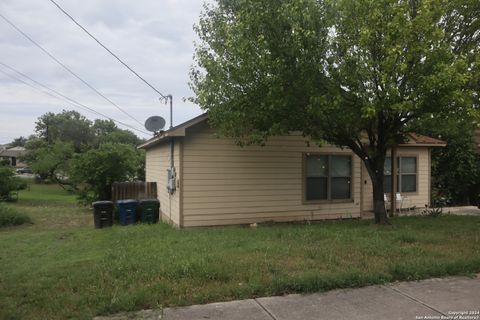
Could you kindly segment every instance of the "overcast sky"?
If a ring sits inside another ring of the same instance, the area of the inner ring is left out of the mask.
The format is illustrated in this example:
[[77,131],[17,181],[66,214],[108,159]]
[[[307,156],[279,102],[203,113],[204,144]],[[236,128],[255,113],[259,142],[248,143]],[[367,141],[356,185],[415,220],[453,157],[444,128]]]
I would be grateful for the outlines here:
[[[203,112],[198,107],[181,99],[193,95],[188,85],[189,79],[188,73],[193,61],[193,42],[196,38],[192,25],[197,23],[204,1],[189,0],[56,0],[62,7],[82,24],[94,35],[164,94],[174,94],[174,125],[185,121]],[[138,79],[90,38],[48,0],[0,0],[0,12],[77,74],[142,123],[150,116],[159,115],[169,120],[168,107],[158,101],[158,95]],[[139,128],[138,124],[99,96],[64,70],[50,58],[0,18],[0,61],[26,74],[36,80],[106,115]],[[19,136],[27,136],[33,133],[36,119],[46,112],[59,112],[63,109],[76,109],[90,119],[100,118],[98,116],[41,93],[7,76],[0,72],[0,144],[6,143]],[[13,73],[0,64],[0,71]],[[135,132],[142,137],[149,136]]]

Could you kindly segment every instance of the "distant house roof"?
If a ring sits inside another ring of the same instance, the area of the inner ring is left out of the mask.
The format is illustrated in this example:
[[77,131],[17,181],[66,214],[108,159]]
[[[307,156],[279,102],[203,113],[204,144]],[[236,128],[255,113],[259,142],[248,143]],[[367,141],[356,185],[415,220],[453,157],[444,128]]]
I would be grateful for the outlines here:
[[[162,131],[157,135],[143,143],[137,148],[147,149],[152,146],[157,144],[172,137],[180,137],[185,136],[185,131],[186,129],[195,125],[208,119],[207,113],[203,114],[191,119],[168,130]],[[422,146],[441,147],[446,146],[446,142],[441,140],[426,136],[414,133],[408,133],[406,142],[399,146]]]
[[0,150],[0,157],[18,157],[24,154],[26,149],[22,147],[15,147],[8,149]]

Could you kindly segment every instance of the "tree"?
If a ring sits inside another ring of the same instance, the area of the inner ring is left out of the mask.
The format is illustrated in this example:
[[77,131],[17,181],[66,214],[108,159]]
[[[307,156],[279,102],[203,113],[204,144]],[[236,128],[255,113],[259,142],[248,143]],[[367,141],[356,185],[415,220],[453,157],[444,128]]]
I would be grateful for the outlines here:
[[112,120],[108,120],[96,119],[95,120],[92,126],[93,132],[96,137],[99,137],[107,135],[119,129],[117,127],[115,124]]
[[92,129],[96,138],[96,144],[109,143],[120,143],[125,144],[136,145],[140,144],[142,140],[139,138],[131,131],[118,128],[112,120],[104,120],[96,119],[93,124]]
[[131,131],[119,129],[113,121],[96,119],[92,122],[77,112],[65,110],[58,114],[48,113],[41,116],[36,123],[36,135],[29,137],[26,146],[27,152],[23,159],[42,180],[50,180],[75,191],[79,194],[80,199],[87,202],[98,199],[111,199],[111,184],[115,181],[123,181],[135,179],[144,179],[145,156],[144,151],[134,148],[142,141]]
[[90,120],[89,120],[79,113],[75,111],[70,111],[64,110],[60,113],[56,114],[50,112],[39,117],[36,123],[36,132],[39,138],[42,138],[47,144],[51,144],[57,141],[72,143],[76,152],[80,152],[83,146],[90,145],[93,141],[94,136],[91,128],[92,124]]
[[407,0],[218,0],[215,6],[206,6],[196,30],[202,42],[196,46],[195,57],[197,65],[191,72],[192,87],[196,95],[196,102],[209,113],[209,122],[221,134],[235,138],[239,144],[262,143],[270,136],[299,131],[320,142],[324,141],[342,147],[349,147],[363,161],[372,181],[375,218],[376,223],[385,224],[387,220],[384,203],[384,166],[387,150],[404,140],[411,125],[427,116],[471,119],[475,100],[478,96],[478,52],[479,48],[478,23],[480,8],[478,1]]
[[84,200],[89,202],[93,200],[107,200],[111,199],[111,187],[114,182],[131,181],[136,178],[136,171],[139,166],[139,159],[133,146],[122,144],[101,144],[98,149],[92,149],[81,154],[76,154],[71,161],[70,172],[72,181],[77,185],[80,190],[80,197]]
[[31,169],[43,180],[49,179],[57,183],[63,187],[67,185],[71,185],[66,177],[68,176],[69,168],[69,160],[74,156],[74,148],[72,143],[58,141],[56,141],[48,146],[43,146],[36,149],[26,157],[36,158],[31,163]]
[[8,166],[0,166],[0,199],[10,199],[10,195],[12,191],[15,191],[25,189],[27,185],[25,181],[18,177],[16,177],[12,168]]
[[432,151],[432,184],[434,187],[434,199],[440,197],[444,197],[452,199],[455,205],[461,205],[478,204],[478,195],[480,184],[480,155],[476,152],[473,137],[476,126],[474,123],[466,121],[460,122],[455,120],[454,119],[427,119],[416,125],[415,131],[424,134],[440,137],[449,142],[445,148],[437,148]]
[[10,143],[9,144],[10,147],[24,147],[27,141],[27,138],[21,136],[17,138],[16,138]]

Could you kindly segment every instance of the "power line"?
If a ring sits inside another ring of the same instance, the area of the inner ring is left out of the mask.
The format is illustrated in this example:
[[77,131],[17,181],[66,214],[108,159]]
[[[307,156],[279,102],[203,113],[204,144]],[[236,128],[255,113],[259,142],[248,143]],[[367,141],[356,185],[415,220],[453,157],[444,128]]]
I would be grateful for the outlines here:
[[[150,135],[150,134],[118,120],[116,120],[85,105],[73,99],[68,97],[53,89],[33,79],[27,75],[0,61],[0,65],[28,79],[39,86],[49,91],[42,90],[19,78],[4,71],[0,69],[0,72],[7,76],[28,86],[40,92],[56,99],[65,101],[68,103],[86,110],[105,118],[136,131],[140,132],[144,134]],[[51,92],[55,93],[56,95],[52,94]]]
[[164,95],[151,84],[147,81],[135,71],[126,63],[108,48],[99,40],[93,35],[84,27],[78,22],[68,13],[56,2],[54,0],[50,0],[56,7],[68,17],[79,27],[102,47],[117,60],[136,76],[147,85],[157,93],[166,101],[168,100],[169,96]]
[[3,19],[18,32],[31,42],[61,66],[68,72],[83,83],[88,87],[115,107],[136,122],[142,126],[144,125],[131,115],[121,108],[115,103],[103,94],[96,89],[86,81],[79,76],[68,67],[60,61],[48,51],[24,32],[12,22],[0,13],[0,17]]
[[[105,118],[136,131],[146,134],[149,134],[146,132],[138,129],[123,122],[116,120],[101,113],[87,106],[65,96],[55,90],[42,85],[42,84],[38,83],[41,86],[46,88],[46,89],[51,91],[64,98],[63,99],[56,96],[47,91],[42,90],[17,77],[12,75],[8,73],[1,69],[0,72],[7,76],[28,86],[40,92],[56,99],[65,101],[68,103],[86,110]],[[30,80],[36,83],[37,83],[35,80]]]
[[65,101],[68,103],[86,110],[119,124],[134,130],[146,134],[150,134],[125,123],[107,116],[97,111],[66,96],[65,96],[58,92],[41,84],[36,82],[35,80],[30,80],[62,97],[62,99],[54,95],[47,91],[42,90],[17,77],[12,75],[8,73],[1,69],[0,72],[7,76],[28,86],[40,92],[56,99]]

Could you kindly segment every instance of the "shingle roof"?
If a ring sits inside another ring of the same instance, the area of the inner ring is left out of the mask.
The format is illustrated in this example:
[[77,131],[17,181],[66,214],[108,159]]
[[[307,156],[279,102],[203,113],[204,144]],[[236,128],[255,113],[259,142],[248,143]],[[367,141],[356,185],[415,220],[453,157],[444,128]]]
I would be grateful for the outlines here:
[[427,145],[440,146],[445,146],[447,142],[438,139],[423,135],[422,135],[415,133],[408,133],[406,137],[410,140],[406,143],[409,144]]
[[[208,120],[208,115],[209,114],[205,113],[176,126],[166,131],[161,131],[160,134],[148,140],[139,146],[138,148],[143,148],[147,149],[149,147],[167,139],[168,138],[178,136],[185,136],[185,129],[204,121]],[[402,146],[446,146],[446,142],[438,139],[415,133],[408,133],[407,136],[408,140],[403,144],[399,145]]]
[[0,150],[0,157],[18,157],[24,154],[25,152],[25,148],[21,147],[16,147],[8,149]]

